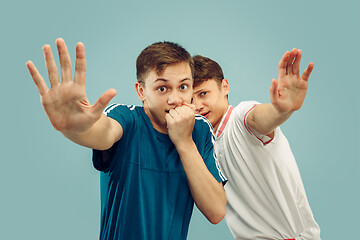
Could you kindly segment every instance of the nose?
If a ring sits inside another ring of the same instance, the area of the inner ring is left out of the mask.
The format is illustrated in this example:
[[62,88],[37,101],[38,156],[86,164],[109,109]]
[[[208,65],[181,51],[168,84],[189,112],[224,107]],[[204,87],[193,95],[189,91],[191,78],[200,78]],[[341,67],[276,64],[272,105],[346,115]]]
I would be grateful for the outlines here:
[[168,98],[168,104],[171,105],[179,106],[183,103],[183,99],[182,99],[180,94],[175,90],[171,92]]

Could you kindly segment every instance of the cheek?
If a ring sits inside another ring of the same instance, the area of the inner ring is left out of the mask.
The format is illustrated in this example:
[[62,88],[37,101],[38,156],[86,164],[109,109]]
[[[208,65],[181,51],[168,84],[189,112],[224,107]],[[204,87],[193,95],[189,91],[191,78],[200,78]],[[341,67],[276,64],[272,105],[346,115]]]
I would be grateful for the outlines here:
[[157,106],[158,107],[162,106],[166,103],[167,99],[166,97],[162,96],[154,95],[153,97],[152,95],[151,101],[153,106]]
[[204,105],[211,109],[214,108],[215,105],[217,100],[216,99],[209,96],[210,97],[208,97],[203,101]]

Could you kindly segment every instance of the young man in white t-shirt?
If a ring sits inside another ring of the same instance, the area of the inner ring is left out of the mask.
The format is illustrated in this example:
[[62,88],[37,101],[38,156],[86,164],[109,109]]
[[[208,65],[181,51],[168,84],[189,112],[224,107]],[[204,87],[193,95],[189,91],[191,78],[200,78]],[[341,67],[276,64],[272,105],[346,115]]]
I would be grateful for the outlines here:
[[229,105],[227,96],[229,92],[229,83],[224,77],[221,67],[215,61],[199,55],[193,57],[195,65],[193,102],[196,107],[196,112],[206,117],[213,126],[216,139],[215,144],[215,150],[222,169],[229,181],[225,186],[226,195],[228,200],[225,219],[235,239],[277,239],[316,240],[320,239],[320,229],[313,217],[306,195],[298,168],[288,142],[279,127],[285,121],[297,110],[301,108],[307,92],[308,80],[314,66],[311,62],[301,76],[299,74],[302,50],[295,49],[284,54],[279,64],[279,73],[278,80],[273,79],[270,89],[271,104],[262,104],[252,101],[241,102],[235,107]]

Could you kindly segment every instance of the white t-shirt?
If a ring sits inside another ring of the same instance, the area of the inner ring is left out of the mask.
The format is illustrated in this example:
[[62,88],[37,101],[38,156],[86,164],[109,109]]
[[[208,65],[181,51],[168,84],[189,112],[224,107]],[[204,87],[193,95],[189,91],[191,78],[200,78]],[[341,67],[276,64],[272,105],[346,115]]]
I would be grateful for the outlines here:
[[222,170],[229,180],[225,187],[228,202],[225,219],[232,233],[236,239],[286,239],[307,240],[320,240],[320,230],[318,225],[315,221],[309,205],[297,165],[287,140],[279,128],[275,128],[275,135],[273,139],[255,133],[246,125],[245,120],[248,114],[258,103],[253,101],[242,102],[234,109],[231,105],[223,118],[216,133],[215,150]]

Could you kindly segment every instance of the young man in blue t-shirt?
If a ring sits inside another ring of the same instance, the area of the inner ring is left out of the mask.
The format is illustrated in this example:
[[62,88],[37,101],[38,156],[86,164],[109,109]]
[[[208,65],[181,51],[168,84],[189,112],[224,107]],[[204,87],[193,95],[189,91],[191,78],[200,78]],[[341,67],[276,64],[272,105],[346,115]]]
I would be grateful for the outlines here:
[[143,104],[142,108],[138,106],[113,104],[104,109],[117,92],[112,88],[101,95],[94,105],[90,105],[85,92],[85,82],[86,66],[84,44],[78,43],[76,47],[76,61],[74,82],[71,76],[71,62],[65,43],[62,39],[57,39],[56,42],[59,53],[62,79],[61,83],[49,44],[43,47],[51,87],[50,90],[32,62],[27,62],[27,66],[40,94],[43,107],[54,128],[75,143],[94,149],[93,162],[95,168],[101,171],[101,224],[100,239],[186,239],[192,208],[194,202],[207,219],[214,224],[220,222],[225,214],[226,197],[222,185],[226,181],[219,169],[213,150],[213,137],[211,127],[205,118],[194,115],[194,106],[190,105],[193,92],[193,64],[190,54],[179,45],[168,42],[155,43],[144,49],[137,59],[137,76],[138,80],[135,84],[136,91]]

